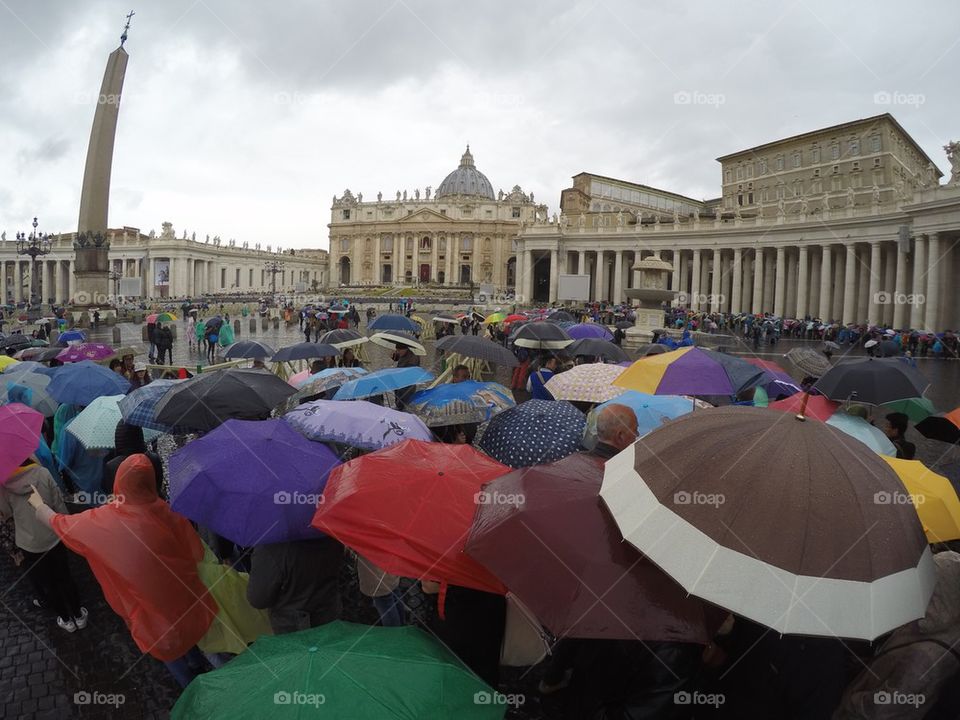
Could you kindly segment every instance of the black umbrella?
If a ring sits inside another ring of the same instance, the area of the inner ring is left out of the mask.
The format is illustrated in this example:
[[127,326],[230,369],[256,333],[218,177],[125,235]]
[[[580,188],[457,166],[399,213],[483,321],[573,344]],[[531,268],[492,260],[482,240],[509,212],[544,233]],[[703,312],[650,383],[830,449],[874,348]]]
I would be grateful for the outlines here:
[[229,418],[254,420],[267,418],[274,407],[283,402],[297,390],[275,375],[264,370],[232,368],[202,374],[173,386],[157,403],[154,418],[158,424],[185,427],[201,431],[207,431],[217,427]]
[[204,321],[204,329],[218,328],[223,325],[224,319],[220,316],[214,316]]
[[521,347],[543,350],[553,350],[565,348],[574,341],[564,330],[553,322],[535,321],[523,325],[517,332],[514,340],[514,344]]
[[635,326],[635,323],[632,321],[626,320],[622,320],[615,323],[615,328],[624,330]]
[[916,430],[921,433],[924,437],[948,443],[960,443],[960,428],[957,424],[960,419],[960,414],[955,410],[946,414],[929,416],[915,425]]
[[436,345],[437,349],[497,364],[514,367],[520,363],[511,352],[502,346],[492,341],[479,336],[467,335],[448,335],[437,341]]
[[293,345],[284,347],[278,350],[271,358],[272,362],[302,360],[316,358],[320,358],[341,355],[340,350],[332,345],[324,343],[318,343],[303,342]]
[[368,342],[369,338],[365,337],[355,330],[345,329],[336,329],[327,332],[320,336],[318,341],[341,349],[358,345]]
[[264,359],[272,357],[276,351],[271,347],[265,343],[252,340],[241,340],[230,345],[224,355],[225,359],[241,359],[245,358]]
[[640,357],[646,357],[652,355],[667,353],[670,349],[665,345],[657,343],[647,343],[639,346],[637,350]]
[[478,448],[494,459],[515,469],[554,462],[579,450],[586,423],[585,415],[567,401],[530,400],[500,413],[492,418],[482,429],[482,433],[475,443]]
[[876,405],[908,399],[922,397],[924,391],[929,385],[929,381],[908,362],[897,358],[880,359],[866,358],[843,362],[834,366],[823,375],[814,386],[819,392],[832,400],[838,401],[853,400]]
[[576,341],[563,350],[571,356],[590,356],[599,357],[612,362],[621,362],[628,361],[629,357],[624,350],[615,344],[609,341],[596,338],[585,338]]
[[563,322],[576,322],[576,319],[568,312],[560,310],[551,314],[547,317],[547,321],[556,323]]
[[19,348],[31,346],[31,342],[34,338],[18,333],[7,336],[0,341],[0,349]]

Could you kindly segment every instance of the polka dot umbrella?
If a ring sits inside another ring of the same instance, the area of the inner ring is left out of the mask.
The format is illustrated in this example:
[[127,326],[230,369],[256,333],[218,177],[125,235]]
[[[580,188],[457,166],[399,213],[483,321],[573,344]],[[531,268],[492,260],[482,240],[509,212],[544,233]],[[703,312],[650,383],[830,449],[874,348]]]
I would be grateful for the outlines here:
[[477,447],[492,458],[515,469],[554,462],[575,452],[580,448],[586,422],[585,416],[567,401],[531,400],[499,413],[482,428],[482,434],[476,443]]

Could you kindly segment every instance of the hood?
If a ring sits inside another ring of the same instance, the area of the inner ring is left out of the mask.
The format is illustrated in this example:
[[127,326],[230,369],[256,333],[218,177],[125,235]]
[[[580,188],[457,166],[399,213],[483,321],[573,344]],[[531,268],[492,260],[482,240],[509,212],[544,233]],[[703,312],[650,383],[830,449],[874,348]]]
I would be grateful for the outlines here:
[[122,503],[129,505],[145,505],[150,504],[158,500],[154,468],[149,458],[144,454],[134,454],[126,458],[118,467],[114,486],[114,492],[118,498],[122,498]]
[[115,428],[115,444],[117,456],[127,456],[140,453],[144,453],[147,451],[142,428],[138,426],[128,424],[120,421]]
[[42,477],[47,472],[42,466],[32,462],[30,465],[19,468],[11,475],[9,480],[1,485],[5,490],[15,495],[27,496],[31,493],[31,489],[30,485],[38,483]]

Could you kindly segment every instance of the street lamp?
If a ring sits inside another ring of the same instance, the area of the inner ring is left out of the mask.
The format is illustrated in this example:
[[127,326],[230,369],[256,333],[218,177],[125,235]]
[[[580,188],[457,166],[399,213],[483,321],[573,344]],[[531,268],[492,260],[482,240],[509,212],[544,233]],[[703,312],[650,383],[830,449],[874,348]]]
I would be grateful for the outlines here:
[[120,281],[124,276],[122,272],[115,270],[110,270],[108,273],[108,278],[115,283],[114,303],[119,309],[120,301],[119,303],[120,293]]
[[37,258],[49,254],[51,250],[51,238],[48,234],[37,233],[38,221],[34,216],[32,224],[33,230],[29,236],[25,232],[17,233],[16,239],[17,245],[17,255],[28,255],[31,259],[31,287],[30,300],[32,306],[36,303],[36,293],[39,283],[37,275]]
[[281,261],[272,260],[265,262],[265,269],[271,276],[271,291],[275,301],[276,295],[276,275],[284,270],[285,264]]

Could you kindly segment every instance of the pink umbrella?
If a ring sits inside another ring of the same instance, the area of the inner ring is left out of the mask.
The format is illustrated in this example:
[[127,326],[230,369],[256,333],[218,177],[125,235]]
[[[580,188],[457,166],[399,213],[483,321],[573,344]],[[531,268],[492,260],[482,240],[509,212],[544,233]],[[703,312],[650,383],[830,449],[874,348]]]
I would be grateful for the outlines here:
[[288,378],[288,383],[295,387],[299,387],[311,374],[309,369],[298,372]]
[[57,356],[57,359],[63,362],[79,362],[85,360],[99,361],[115,355],[115,351],[112,346],[100,343],[80,343],[66,348]]
[[42,414],[24,405],[17,403],[0,406],[0,484],[6,483],[12,474],[27,457],[37,450],[43,418]]

